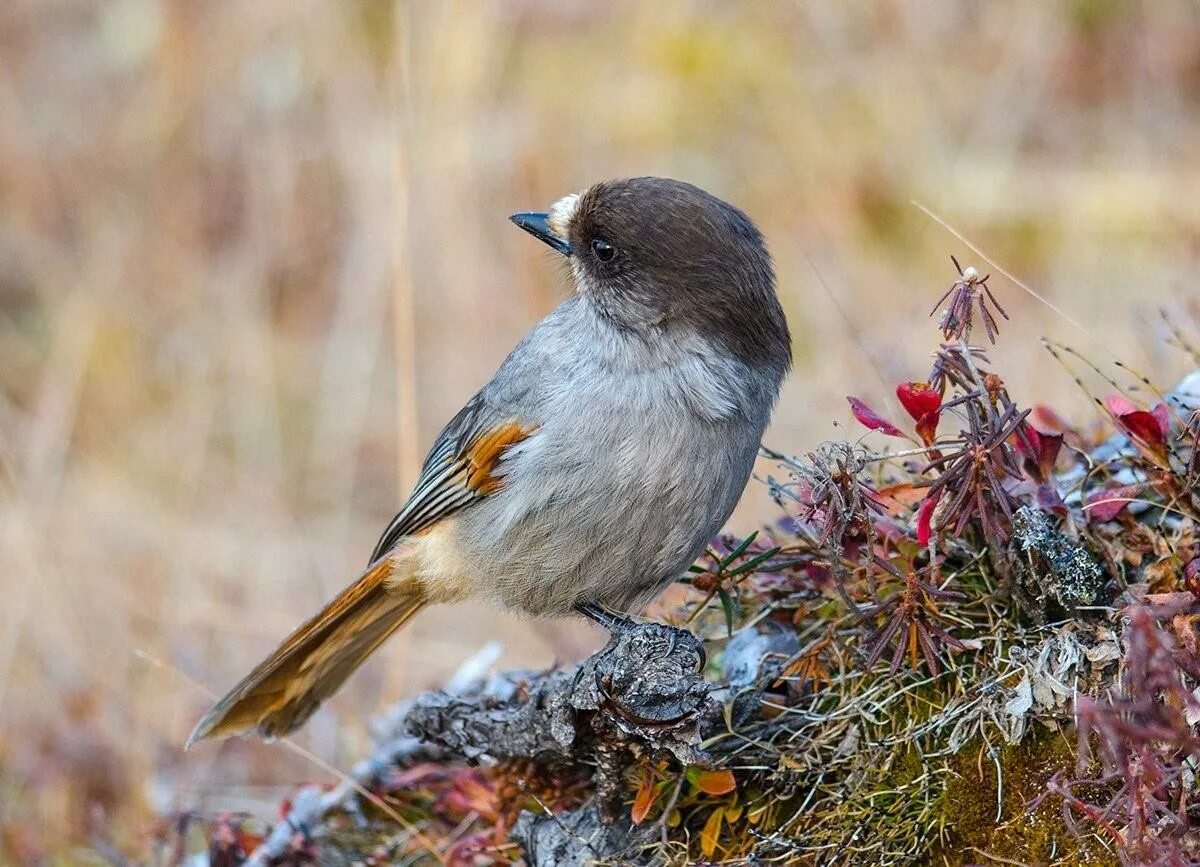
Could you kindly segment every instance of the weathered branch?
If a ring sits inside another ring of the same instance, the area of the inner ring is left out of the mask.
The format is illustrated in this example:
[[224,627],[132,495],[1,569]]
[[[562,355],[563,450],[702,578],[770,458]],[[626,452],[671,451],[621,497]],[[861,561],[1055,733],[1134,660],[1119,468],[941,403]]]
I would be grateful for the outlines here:
[[410,732],[467,759],[556,758],[595,765],[595,779],[602,818],[612,820],[621,795],[620,776],[630,755],[670,756],[686,765],[703,764],[706,759],[700,748],[702,721],[719,709],[700,671],[704,658],[701,642],[689,632],[654,623],[646,623],[615,635],[604,648],[572,670],[555,670],[543,675],[507,674],[480,695],[455,695],[442,692],[421,696],[407,715]]

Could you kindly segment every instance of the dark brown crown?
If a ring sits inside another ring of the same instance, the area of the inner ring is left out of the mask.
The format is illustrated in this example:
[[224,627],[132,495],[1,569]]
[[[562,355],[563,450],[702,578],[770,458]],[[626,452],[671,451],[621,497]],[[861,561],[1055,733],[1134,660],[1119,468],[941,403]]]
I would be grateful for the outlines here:
[[611,293],[618,304],[623,294],[645,310],[657,325],[695,329],[752,366],[786,370],[791,363],[790,334],[776,294],[773,268],[760,231],[742,211],[693,185],[663,178],[643,177],[598,183],[583,193],[569,225],[569,241],[575,258],[592,282]]

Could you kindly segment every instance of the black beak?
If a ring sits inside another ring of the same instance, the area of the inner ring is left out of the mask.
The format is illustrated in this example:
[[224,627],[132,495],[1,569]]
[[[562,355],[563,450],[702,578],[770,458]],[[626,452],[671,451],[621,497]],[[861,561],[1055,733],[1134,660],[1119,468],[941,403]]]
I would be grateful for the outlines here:
[[555,234],[551,228],[548,219],[549,215],[545,213],[533,212],[525,212],[512,215],[509,219],[516,225],[545,243],[558,252],[569,257],[573,253],[569,242]]

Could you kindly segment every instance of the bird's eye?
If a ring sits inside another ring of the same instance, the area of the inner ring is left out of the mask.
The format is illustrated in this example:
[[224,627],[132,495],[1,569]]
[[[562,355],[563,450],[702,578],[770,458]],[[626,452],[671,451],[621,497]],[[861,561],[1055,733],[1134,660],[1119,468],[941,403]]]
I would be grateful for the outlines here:
[[600,262],[609,262],[614,258],[616,251],[614,247],[607,242],[601,239],[593,239],[590,246],[593,254]]

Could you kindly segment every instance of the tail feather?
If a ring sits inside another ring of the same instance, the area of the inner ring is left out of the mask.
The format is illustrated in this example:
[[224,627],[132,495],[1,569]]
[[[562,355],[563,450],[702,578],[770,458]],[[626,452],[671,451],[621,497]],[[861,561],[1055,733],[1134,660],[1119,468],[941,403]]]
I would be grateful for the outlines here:
[[205,738],[225,736],[254,727],[265,737],[282,736],[298,728],[365,660],[385,640],[424,605],[427,597],[418,583],[410,578],[394,583],[394,560],[386,558],[375,564],[315,616],[292,633],[274,653],[255,668],[202,718],[188,738],[187,746]]

